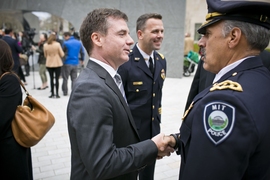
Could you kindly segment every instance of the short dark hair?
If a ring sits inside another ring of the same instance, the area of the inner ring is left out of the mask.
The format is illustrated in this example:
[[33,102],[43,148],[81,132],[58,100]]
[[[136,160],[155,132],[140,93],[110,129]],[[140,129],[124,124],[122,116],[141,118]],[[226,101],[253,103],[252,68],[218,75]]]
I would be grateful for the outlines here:
[[97,32],[101,33],[105,35],[107,34],[108,27],[107,20],[109,17],[117,19],[124,19],[127,23],[128,19],[128,18],[126,14],[117,9],[101,8],[100,9],[96,9],[89,13],[85,19],[84,20],[80,28],[80,38],[84,46],[87,51],[89,56],[90,56],[91,52],[93,48],[93,44],[91,39],[91,35],[95,32]]
[[6,28],[5,30],[5,34],[9,34],[14,30],[11,28]]
[[66,37],[67,36],[71,36],[71,33],[69,32],[65,32],[62,34]]
[[147,13],[142,15],[137,19],[136,26],[136,31],[141,30],[143,31],[145,28],[146,21],[149,19],[158,19],[162,20],[162,15],[155,13]]
[[10,47],[4,40],[0,39],[0,77],[3,73],[8,72],[10,72],[12,70],[14,63],[11,50]]

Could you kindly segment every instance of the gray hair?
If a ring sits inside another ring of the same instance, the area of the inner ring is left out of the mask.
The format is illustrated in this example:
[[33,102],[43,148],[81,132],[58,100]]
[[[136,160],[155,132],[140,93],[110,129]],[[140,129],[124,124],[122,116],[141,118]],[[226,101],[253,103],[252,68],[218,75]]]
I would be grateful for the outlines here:
[[249,45],[251,49],[257,49],[261,51],[262,51],[268,46],[270,39],[270,30],[258,25],[240,21],[228,20],[224,20],[224,22],[222,32],[224,37],[226,37],[234,27],[238,27],[242,32],[246,38]]

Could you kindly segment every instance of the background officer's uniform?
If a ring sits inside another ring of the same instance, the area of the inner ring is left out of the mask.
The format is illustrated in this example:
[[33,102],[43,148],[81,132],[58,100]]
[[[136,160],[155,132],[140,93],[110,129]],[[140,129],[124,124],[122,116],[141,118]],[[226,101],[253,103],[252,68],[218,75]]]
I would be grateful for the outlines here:
[[119,67],[118,72],[121,76],[123,83],[128,104],[132,113],[139,135],[141,140],[151,139],[151,138],[160,133],[161,111],[162,88],[165,79],[166,71],[166,60],[163,55],[159,54],[158,52],[154,51],[154,73],[152,74],[139,50],[136,44],[129,54],[129,61],[125,63]]

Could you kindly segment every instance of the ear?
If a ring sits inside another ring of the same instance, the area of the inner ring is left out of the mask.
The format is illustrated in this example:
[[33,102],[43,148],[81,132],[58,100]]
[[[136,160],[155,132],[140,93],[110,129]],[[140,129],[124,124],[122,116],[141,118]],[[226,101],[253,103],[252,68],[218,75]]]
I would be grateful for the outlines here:
[[229,48],[233,48],[239,44],[242,37],[242,33],[241,29],[240,29],[236,27],[234,27],[231,31],[229,35],[228,36],[229,39],[228,44]]
[[100,47],[102,46],[102,39],[101,34],[95,32],[93,33],[92,33],[91,37],[93,44],[94,44]]
[[143,33],[140,29],[139,31],[138,29],[137,34],[138,39],[142,39],[143,37]]

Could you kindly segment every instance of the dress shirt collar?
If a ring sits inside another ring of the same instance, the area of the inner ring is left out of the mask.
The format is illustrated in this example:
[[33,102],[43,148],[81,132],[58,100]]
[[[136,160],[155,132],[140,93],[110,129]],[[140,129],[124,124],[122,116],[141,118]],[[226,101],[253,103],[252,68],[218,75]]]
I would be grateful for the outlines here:
[[[149,55],[147,54],[142,50],[140,48],[138,45],[138,42],[136,45],[139,51],[145,60],[147,65],[149,65]],[[154,51],[152,51],[151,55],[150,55],[153,61],[153,65],[154,63]]]
[[90,60],[93,61],[101,66],[110,74],[113,79],[114,79],[115,74],[116,76],[117,71],[109,65],[101,61],[94,58],[90,57]]
[[214,77],[213,83],[217,82],[220,78],[228,72],[236,67],[242,62],[247,59],[251,57],[255,57],[253,56],[249,56],[247,57],[246,57],[235,62],[221,69],[218,73],[217,75],[216,73],[215,79]]

